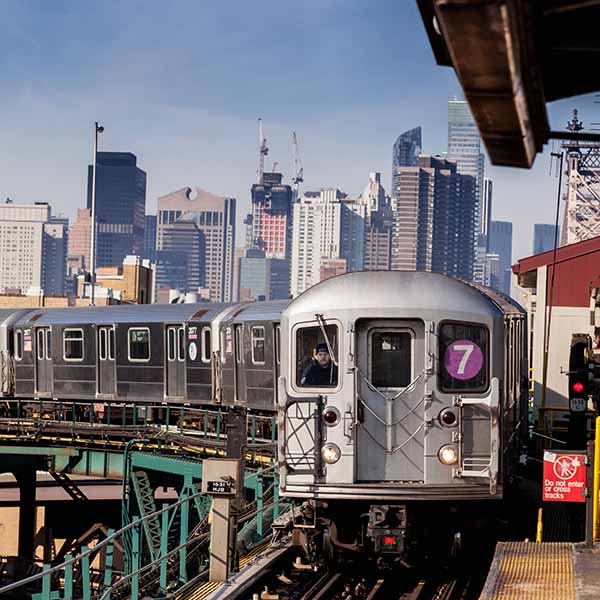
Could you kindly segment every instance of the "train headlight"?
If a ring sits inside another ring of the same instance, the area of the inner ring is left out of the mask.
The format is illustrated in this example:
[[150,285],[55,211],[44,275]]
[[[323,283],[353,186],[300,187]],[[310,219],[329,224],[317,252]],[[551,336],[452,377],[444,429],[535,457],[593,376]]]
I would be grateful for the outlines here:
[[339,461],[341,455],[341,451],[339,447],[335,444],[331,443],[327,443],[322,447],[321,451],[321,455],[324,462],[328,464],[334,464]]
[[453,445],[449,444],[441,447],[438,452],[438,457],[441,462],[446,465],[452,465],[458,463],[458,449]]
[[455,412],[451,409],[447,408],[442,410],[439,414],[438,418],[440,422],[443,426],[451,427],[457,424],[457,418]]
[[340,420],[340,414],[336,407],[328,406],[323,411],[322,416],[323,420],[327,426],[333,426],[337,424]]

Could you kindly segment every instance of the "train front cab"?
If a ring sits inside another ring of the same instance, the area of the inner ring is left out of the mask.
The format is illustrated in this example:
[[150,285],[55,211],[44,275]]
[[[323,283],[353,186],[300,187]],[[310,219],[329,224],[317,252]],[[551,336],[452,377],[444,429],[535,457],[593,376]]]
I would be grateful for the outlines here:
[[[324,313],[284,313],[285,349],[290,367],[280,379],[280,437],[281,491],[284,496],[310,500],[314,507],[327,506],[325,512],[332,521],[348,515],[369,514],[370,532],[389,530],[388,511],[392,510],[400,531],[392,549],[402,551],[407,511],[420,510],[419,503],[445,501],[448,505],[466,500],[500,500],[503,486],[500,414],[500,380],[504,373],[504,325],[502,313],[482,297],[475,299],[473,313],[414,306],[410,309],[346,310],[342,308]],[[301,380],[307,361],[319,344],[327,343],[337,364],[337,380],[326,386],[308,386]]]

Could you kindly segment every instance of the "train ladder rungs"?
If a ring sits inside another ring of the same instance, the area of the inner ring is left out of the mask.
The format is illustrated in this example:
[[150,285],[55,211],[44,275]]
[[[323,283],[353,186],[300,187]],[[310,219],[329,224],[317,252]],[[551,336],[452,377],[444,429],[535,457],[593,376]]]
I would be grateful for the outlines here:
[[53,471],[48,471],[55,480],[65,491],[73,500],[78,501],[86,501],[89,499],[87,497],[75,483],[70,479],[66,473]]
[[[157,510],[151,485],[146,471],[132,471],[131,480],[137,497],[142,519]],[[143,525],[154,560],[158,557],[161,541],[161,524],[158,516],[153,518],[144,520]]]

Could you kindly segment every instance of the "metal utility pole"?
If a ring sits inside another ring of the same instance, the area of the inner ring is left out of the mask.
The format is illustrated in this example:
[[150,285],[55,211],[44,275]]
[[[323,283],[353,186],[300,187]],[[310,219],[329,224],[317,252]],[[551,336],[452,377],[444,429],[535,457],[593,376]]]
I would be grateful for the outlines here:
[[262,123],[262,119],[260,118],[258,119],[259,129],[259,162],[258,181],[259,185],[263,183],[264,166],[264,162],[265,158],[268,154],[267,140],[263,135]]
[[91,218],[90,263],[89,269],[90,271],[90,283],[91,287],[90,300],[90,305],[94,306],[95,302],[96,262],[96,183],[97,158],[98,134],[104,132],[104,127],[95,122],[94,135],[93,157],[92,178]]

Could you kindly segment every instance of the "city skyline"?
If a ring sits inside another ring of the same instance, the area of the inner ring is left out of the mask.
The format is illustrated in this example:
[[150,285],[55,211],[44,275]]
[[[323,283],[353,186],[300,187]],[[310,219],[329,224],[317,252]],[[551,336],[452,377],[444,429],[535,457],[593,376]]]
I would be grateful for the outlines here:
[[[446,106],[449,99],[461,92],[452,70],[436,66],[415,3],[381,2],[376,12],[366,3],[327,0],[295,6],[292,21],[287,3],[266,2],[259,16],[251,6],[226,6],[181,2],[175,11],[149,1],[141,12],[136,5],[82,2],[65,9],[7,1],[0,38],[4,69],[0,70],[0,85],[11,92],[0,98],[0,123],[4,144],[1,150],[0,199],[9,196],[18,202],[47,201],[72,220],[78,208],[85,206],[85,167],[91,159],[93,122],[99,119],[106,128],[100,140],[100,150],[134,152],[148,174],[147,213],[155,213],[157,198],[193,180],[218,194],[238,198],[238,231],[250,207],[249,183],[256,180],[257,160],[256,119],[262,116],[270,148],[269,161],[278,161],[288,183],[292,174],[292,131],[297,131],[305,170],[305,189],[338,186],[357,197],[369,172],[380,171],[384,182],[391,181],[390,149],[399,134],[420,124],[423,128],[423,151],[432,155],[445,150],[447,133]],[[489,167],[485,175],[495,180],[496,218],[509,219],[518,211],[521,218],[515,225],[515,257],[530,254],[534,222],[552,219],[557,180],[548,174],[549,147],[530,171]],[[585,125],[598,118],[591,97],[549,104],[552,128],[562,129],[576,106]],[[250,44],[255,39],[270,39],[283,40],[281,52],[273,52],[270,44]],[[282,85],[271,86],[274,71]],[[54,43],[57,38],[69,41],[61,46]],[[164,31],[177,31],[177,36],[165,36]],[[160,50],[151,40],[161,39]]]

